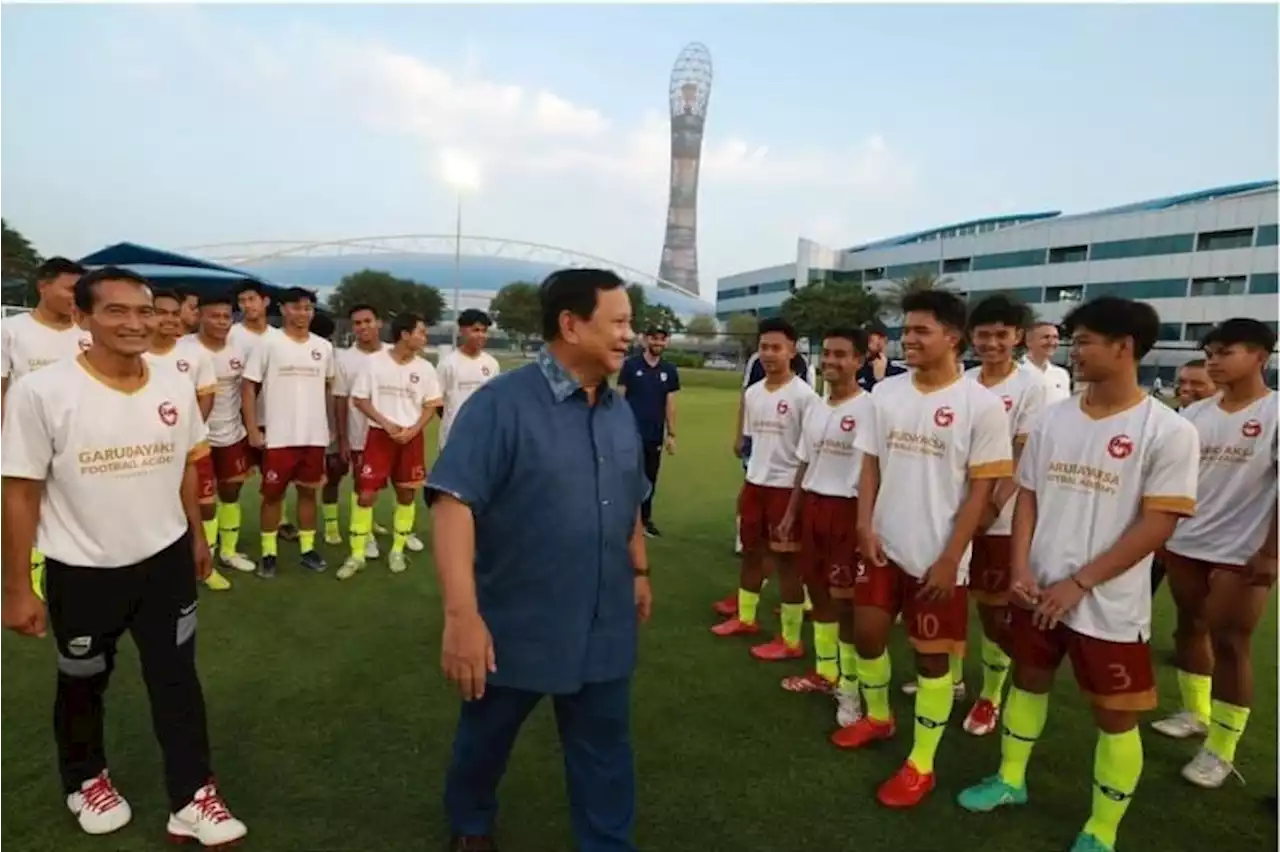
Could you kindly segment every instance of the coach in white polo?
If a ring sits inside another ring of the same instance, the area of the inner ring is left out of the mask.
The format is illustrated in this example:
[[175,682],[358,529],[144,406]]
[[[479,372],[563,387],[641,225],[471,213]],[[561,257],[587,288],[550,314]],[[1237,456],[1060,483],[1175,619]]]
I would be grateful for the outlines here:
[[55,736],[66,804],[87,834],[107,834],[128,824],[132,811],[109,777],[104,747],[103,698],[113,669],[118,639],[127,630],[137,647],[164,764],[170,805],[167,828],[170,838],[217,846],[242,837],[247,828],[228,811],[212,779],[204,702],[195,662],[197,577],[207,576],[212,564],[200,521],[195,461],[209,448],[192,384],[177,374],[151,370],[143,358],[155,323],[152,293],[145,279],[125,270],[109,267],[83,275],[75,285],[75,305],[85,317],[93,341],[86,352],[19,379],[7,390],[1,451],[4,627],[25,635],[44,636],[46,611],[29,583],[28,558],[33,544],[46,554],[47,618],[56,643],[58,671],[54,713]]

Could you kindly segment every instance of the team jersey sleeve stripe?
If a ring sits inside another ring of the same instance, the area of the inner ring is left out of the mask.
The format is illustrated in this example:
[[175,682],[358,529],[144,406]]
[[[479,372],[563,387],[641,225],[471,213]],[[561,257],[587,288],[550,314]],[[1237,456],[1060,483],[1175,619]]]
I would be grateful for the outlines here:
[[192,463],[210,454],[210,447],[207,441],[201,441],[191,448],[187,454],[187,464]]
[[969,469],[969,479],[988,479],[1011,478],[1014,472],[1013,464],[1011,459],[1007,459],[970,465]]
[[197,396],[205,396],[215,394],[217,390],[217,384],[198,388],[196,392]]
[[1183,496],[1163,495],[1148,495],[1143,498],[1142,504],[1144,509],[1169,513],[1189,517],[1195,514],[1196,504],[1195,499]]
[[438,396],[433,398],[424,400],[422,406],[423,409],[439,407],[443,405],[443,398]]

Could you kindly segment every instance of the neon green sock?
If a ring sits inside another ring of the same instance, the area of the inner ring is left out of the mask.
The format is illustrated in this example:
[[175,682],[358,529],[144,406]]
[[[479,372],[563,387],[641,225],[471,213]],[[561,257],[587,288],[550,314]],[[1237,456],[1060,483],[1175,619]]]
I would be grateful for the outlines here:
[[760,597],[760,593],[740,588],[738,594],[738,620],[744,624],[756,624],[757,614]]
[[30,572],[32,587],[35,593],[40,600],[45,600],[45,556],[39,551],[32,548],[30,556],[30,564],[31,568]]
[[950,679],[953,684],[962,684],[964,681],[964,659],[963,655],[957,654],[951,654],[949,658]]
[[408,539],[413,533],[415,518],[415,505],[411,503],[406,505],[396,504],[393,513],[393,538],[392,553],[403,553]]
[[856,648],[853,644],[838,640],[839,666],[840,671],[839,686],[840,691],[845,694],[856,694],[859,687],[858,660]]
[[351,498],[350,534],[349,539],[351,551],[351,556],[355,561],[363,562],[365,558],[365,548],[368,537],[372,533],[373,517],[373,507],[363,507],[359,505],[357,496],[353,494]]
[[1003,719],[999,776],[1005,783],[1017,788],[1025,787],[1026,771],[1033,749],[1046,724],[1049,700],[1049,695],[1028,693],[1014,686],[1009,689],[1008,699],[1003,712]]
[[1246,728],[1250,713],[1250,708],[1237,706],[1215,699],[1211,703],[1210,726],[1205,745],[1207,749],[1229,763],[1233,764],[1238,744]]
[[879,658],[869,660],[857,654],[856,670],[866,707],[866,715],[875,722],[890,722],[893,717],[890,709],[888,692],[891,678],[891,660],[886,650]]
[[1178,669],[1177,674],[1178,686],[1184,710],[1191,712],[1205,725],[1209,725],[1211,713],[1212,676],[1191,673]]
[[228,556],[235,554],[239,535],[241,520],[241,506],[237,503],[219,503],[218,508],[219,539],[221,554]]
[[840,678],[839,655],[839,627],[838,623],[814,622],[813,627],[813,638],[815,653],[815,669],[817,673],[828,681],[834,683]]
[[315,547],[316,532],[313,528],[312,530],[299,530],[299,548],[301,553],[305,553],[313,551]]
[[982,639],[983,682],[981,698],[988,700],[996,707],[1001,707],[1003,695],[1003,689],[1007,676],[1011,659],[1000,647],[997,643],[984,635]]
[[1091,815],[1083,830],[1087,834],[1091,834],[1107,847],[1114,849],[1119,825],[1131,801],[1143,769],[1143,748],[1138,728],[1119,734],[1100,733],[1095,752],[1095,757]]
[[913,747],[908,759],[920,773],[929,774],[933,772],[935,756],[954,703],[953,681],[948,675],[936,678],[917,677],[918,689],[915,702],[915,718]]
[[207,542],[212,552],[215,552],[219,529],[219,524],[216,515],[214,519],[202,520],[202,527]]
[[274,557],[278,555],[278,551],[277,530],[261,533],[261,550],[262,556],[267,557],[269,556]]
[[322,515],[324,526],[324,531],[326,538],[334,538],[340,536],[339,509],[338,503],[322,503]]
[[809,593],[808,588],[804,586],[803,612],[807,613],[812,611],[813,605]]
[[792,604],[783,602],[781,606],[780,620],[781,624],[781,632],[784,643],[792,649],[800,645],[804,620],[804,609],[803,604]]

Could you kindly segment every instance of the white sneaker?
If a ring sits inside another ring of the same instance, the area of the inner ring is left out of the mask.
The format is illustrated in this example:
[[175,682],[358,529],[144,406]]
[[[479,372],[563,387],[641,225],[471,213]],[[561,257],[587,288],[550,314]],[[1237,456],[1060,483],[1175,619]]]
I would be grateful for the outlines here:
[[[918,689],[918,685],[917,681],[913,679],[902,683],[901,691],[904,695],[913,696],[917,694]],[[955,700],[963,700],[966,695],[966,687],[963,681],[953,684],[953,693]]]
[[1205,789],[1218,789],[1226,782],[1227,778],[1234,774],[1243,780],[1232,764],[1228,762],[1206,748],[1202,747],[1191,761],[1182,769],[1181,773],[1184,779],[1197,786]]
[[861,697],[859,692],[856,688],[852,693],[847,693],[841,690],[837,690],[836,695],[837,710],[836,719],[838,726],[842,728],[849,727],[857,723],[863,716]]
[[408,567],[405,553],[393,551],[388,555],[388,567],[392,573],[403,573]]
[[338,546],[342,544],[344,540],[340,532],[327,532],[324,537],[325,544],[332,546]]
[[391,531],[375,521],[372,525],[371,532],[375,535],[386,535]]
[[1185,710],[1166,718],[1152,722],[1152,729],[1165,736],[1175,739],[1187,739],[1207,736],[1208,727],[1196,714]]
[[119,830],[131,821],[131,807],[114,787],[107,771],[103,770],[99,775],[82,783],[80,791],[68,795],[66,801],[67,807],[76,818],[83,831],[91,835],[103,835]]
[[169,816],[167,829],[171,842],[180,843],[194,840],[206,847],[217,847],[232,843],[247,835],[247,826],[231,814],[213,782],[198,790],[190,803],[177,813]]
[[373,535],[369,535],[366,540],[365,549],[365,560],[375,560],[379,558],[380,554],[378,544]]
[[342,580],[350,579],[364,567],[364,562],[350,555],[339,568],[336,574],[337,579]]
[[223,565],[245,573],[251,573],[255,572],[257,567],[255,563],[245,555],[240,553],[226,554],[219,553],[218,561]]
[[425,544],[421,540],[415,533],[411,533],[406,540],[406,549],[411,552],[416,553],[422,552],[425,548]]

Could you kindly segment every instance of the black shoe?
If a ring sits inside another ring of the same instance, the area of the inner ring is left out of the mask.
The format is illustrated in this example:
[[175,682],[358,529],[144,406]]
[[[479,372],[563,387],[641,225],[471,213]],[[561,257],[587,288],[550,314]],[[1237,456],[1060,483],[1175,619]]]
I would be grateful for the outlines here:
[[289,542],[296,542],[299,538],[299,530],[295,525],[287,523],[281,523],[277,530],[279,538]]
[[661,537],[662,534],[652,521],[648,521],[643,523],[644,533],[646,537],[651,538]]
[[455,836],[450,840],[449,852],[498,852],[498,848],[493,838],[489,836]]
[[277,556],[263,556],[260,562],[256,573],[258,577],[266,579],[272,579],[276,577],[276,566]]
[[300,555],[300,561],[303,566],[309,570],[316,573],[323,573],[328,567],[326,560],[315,550],[311,550]]

